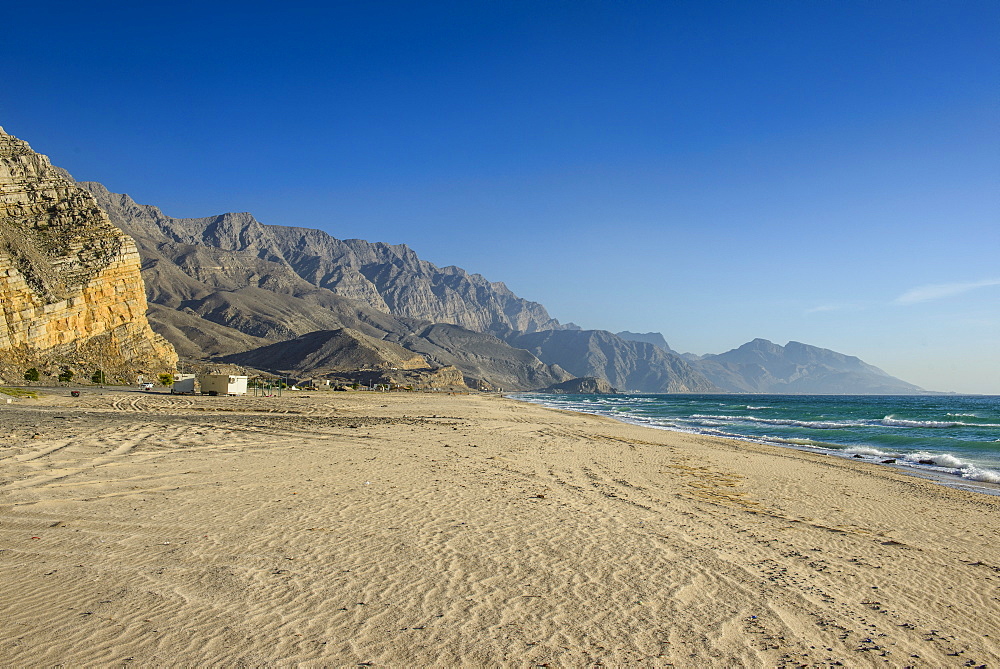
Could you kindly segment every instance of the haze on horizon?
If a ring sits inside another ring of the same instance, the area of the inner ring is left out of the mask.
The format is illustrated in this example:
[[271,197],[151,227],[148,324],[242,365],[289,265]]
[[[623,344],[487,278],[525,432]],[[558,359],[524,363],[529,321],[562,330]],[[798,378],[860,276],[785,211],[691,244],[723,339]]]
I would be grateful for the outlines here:
[[82,180],[94,180],[178,218],[248,210],[264,223],[320,228],[337,237],[408,244],[425,260],[478,272],[545,306],[554,317],[590,328],[662,332],[674,350],[719,353],[761,336],[780,344],[795,340],[853,355],[929,390],[1000,394],[1000,3],[860,2],[836,3],[610,2],[224,3],[147,6],[120,2],[19,4],[6,9],[6,65],[0,101],[0,124]]

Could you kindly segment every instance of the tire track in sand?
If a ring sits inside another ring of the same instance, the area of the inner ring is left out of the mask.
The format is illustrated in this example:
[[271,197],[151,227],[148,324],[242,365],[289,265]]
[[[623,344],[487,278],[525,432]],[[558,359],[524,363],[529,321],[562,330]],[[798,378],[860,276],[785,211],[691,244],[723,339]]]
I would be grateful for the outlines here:
[[[138,446],[155,434],[160,434],[157,426],[145,425],[129,430],[116,430],[80,439],[63,440],[22,456],[18,464],[28,464],[28,469],[15,473],[15,480],[0,485],[0,492],[18,490],[50,485],[56,482],[94,470],[118,461],[127,456]],[[44,472],[31,474],[41,468]],[[54,459],[55,454],[61,458]]]

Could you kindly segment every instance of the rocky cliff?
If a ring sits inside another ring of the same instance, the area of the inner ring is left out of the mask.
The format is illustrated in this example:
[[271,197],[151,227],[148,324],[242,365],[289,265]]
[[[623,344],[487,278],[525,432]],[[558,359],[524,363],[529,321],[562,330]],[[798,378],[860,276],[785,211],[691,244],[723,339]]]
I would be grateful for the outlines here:
[[178,357],[164,338],[153,333],[145,317],[147,306],[140,270],[140,256],[133,241],[113,224],[91,196],[50,164],[48,158],[31,150],[30,145],[0,130],[0,368],[8,380],[21,380],[25,369],[34,366],[44,373],[58,373],[66,369],[91,374],[99,369],[109,378],[131,379],[132,374],[173,370]]

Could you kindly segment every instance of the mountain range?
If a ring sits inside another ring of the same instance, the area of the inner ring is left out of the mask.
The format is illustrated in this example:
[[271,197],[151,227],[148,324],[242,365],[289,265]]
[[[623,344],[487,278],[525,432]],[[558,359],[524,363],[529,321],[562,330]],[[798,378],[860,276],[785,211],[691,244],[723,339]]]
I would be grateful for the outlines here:
[[553,319],[542,305],[517,296],[504,285],[454,266],[440,268],[419,258],[408,246],[338,239],[320,230],[262,224],[249,213],[229,213],[202,218],[177,219],[94,182],[78,183],[23,142],[0,131],[0,289],[5,290],[0,333],[0,360],[12,374],[32,360],[48,365],[103,366],[121,375],[171,366],[175,350],[188,363],[236,363],[271,372],[302,376],[360,371],[398,374],[430,384],[529,390],[557,386],[573,379],[590,379],[578,387],[613,387],[628,391],[653,392],[912,393],[921,390],[853,357],[791,341],[784,347],[759,339],[720,355],[695,356],[672,351],[661,334],[587,330]]
[[[263,361],[286,361],[270,370],[305,374],[309,369],[288,363],[297,356],[304,360],[324,358],[324,370],[338,366],[336,360],[305,350],[301,338],[309,333],[348,330],[399,346],[422,356],[432,366],[455,366],[471,387],[533,389],[556,385],[575,377],[596,377],[619,389],[642,392],[860,393],[917,393],[921,390],[851,356],[791,341],[785,348],[760,339],[718,356],[681,355],[669,348],[662,334],[587,330],[553,319],[541,304],[520,298],[502,284],[453,266],[441,268],[421,259],[408,246],[338,239],[320,230],[262,224],[249,213],[229,213],[204,218],[176,219],[94,182],[81,182],[115,223],[137,242],[150,306],[149,319],[154,328],[173,343],[183,358],[220,359],[261,368]],[[267,346],[267,357],[253,354]],[[281,354],[282,343],[295,353]]]

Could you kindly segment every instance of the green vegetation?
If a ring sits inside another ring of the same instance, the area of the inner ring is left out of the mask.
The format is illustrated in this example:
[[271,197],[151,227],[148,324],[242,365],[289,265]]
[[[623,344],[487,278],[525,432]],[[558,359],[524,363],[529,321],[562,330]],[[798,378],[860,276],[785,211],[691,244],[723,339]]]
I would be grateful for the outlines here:
[[38,397],[38,393],[34,391],[15,388],[0,388],[0,393],[8,395],[13,397],[34,399]]
[[174,379],[172,375],[168,373],[163,373],[158,376],[158,380],[160,384],[166,387],[172,386],[174,382]]
[[31,382],[36,382],[39,380],[40,376],[39,372],[36,368],[32,367],[27,370],[24,374],[24,380]]
[[68,368],[63,368],[62,372],[58,376],[58,380],[62,382],[70,382],[74,375],[74,371]]
[[91,381],[96,384],[105,384],[106,380],[105,373],[101,369],[97,369],[91,377]]

